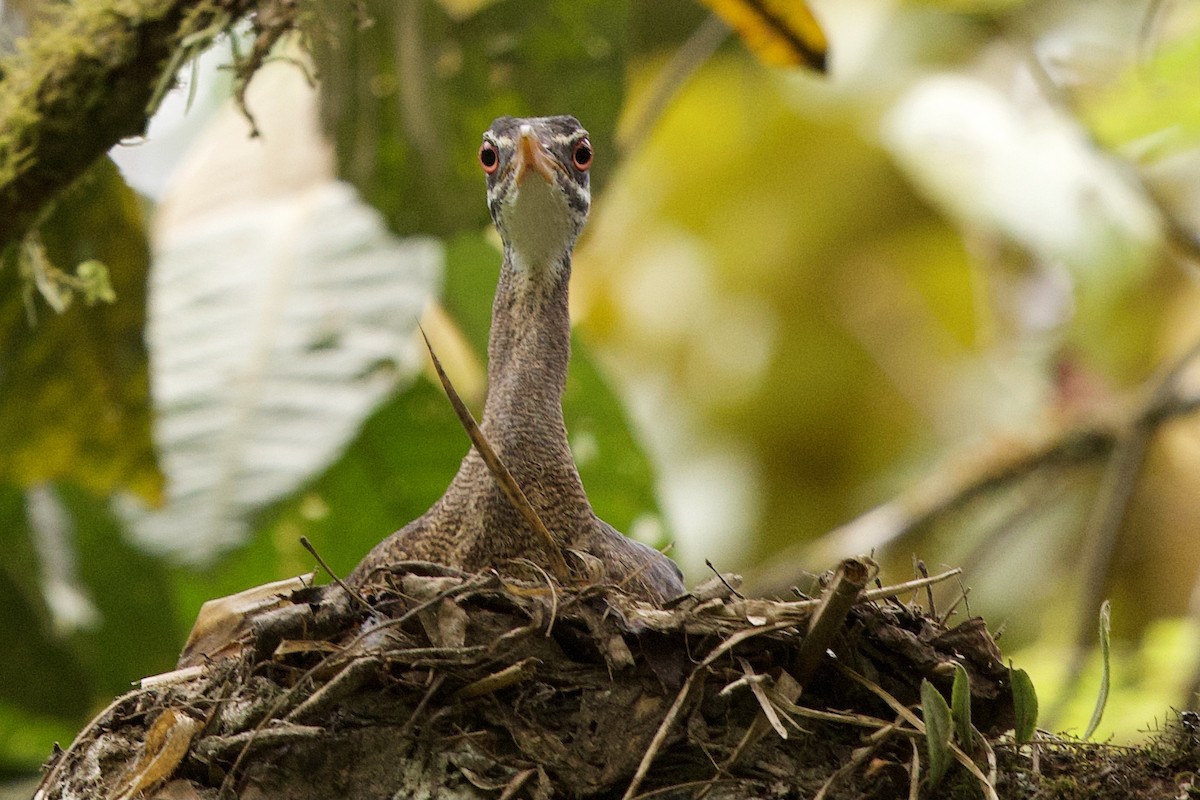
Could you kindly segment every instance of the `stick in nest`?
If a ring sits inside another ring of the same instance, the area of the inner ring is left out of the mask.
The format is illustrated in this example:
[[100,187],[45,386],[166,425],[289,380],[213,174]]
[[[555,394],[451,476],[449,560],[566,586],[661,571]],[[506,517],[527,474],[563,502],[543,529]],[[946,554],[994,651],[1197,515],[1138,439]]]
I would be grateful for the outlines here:
[[487,440],[475,419],[452,385],[422,327],[421,332],[437,375],[458,418],[498,485],[529,527],[542,539],[550,564],[556,578],[565,583],[570,580],[570,571],[559,547],[553,536],[540,518],[516,480]]

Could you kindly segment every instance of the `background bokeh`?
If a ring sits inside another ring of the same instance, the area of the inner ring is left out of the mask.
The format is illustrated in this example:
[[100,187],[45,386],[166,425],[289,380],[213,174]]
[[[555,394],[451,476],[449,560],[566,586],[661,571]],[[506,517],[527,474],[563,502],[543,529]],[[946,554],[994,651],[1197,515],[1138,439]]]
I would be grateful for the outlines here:
[[[33,243],[0,267],[0,588],[6,603],[0,671],[0,773],[26,775],[132,680],[169,669],[203,600],[313,569],[302,534],[343,574],[378,540],[424,510],[451,478],[467,440],[430,377],[414,332],[420,320],[466,399],[481,404],[489,306],[500,259],[475,158],[480,133],[497,114],[574,113],[589,127],[596,150],[592,218],[576,253],[572,301],[577,327],[566,411],[573,449],[597,511],[623,531],[671,549],[693,582],[715,568],[745,573],[749,590],[786,593],[850,553],[873,552],[888,582],[962,565],[967,572],[936,595],[942,610],[971,587],[957,614],[982,614],[1040,691],[1046,727],[1080,729],[1091,713],[1100,666],[1090,646],[1100,596],[1113,600],[1114,687],[1100,735],[1133,741],[1173,707],[1194,704],[1200,636],[1200,425],[1186,414],[1200,389],[1186,354],[1200,338],[1196,229],[1200,226],[1200,5],[1166,0],[812,1],[830,43],[829,74],[767,67],[695,2],[367,0],[357,6],[302,4],[302,36],[284,41],[246,96],[259,138],[231,100],[228,38],[183,70],[144,140],[125,142],[59,201]],[[107,267],[115,302],[88,302],[74,269],[92,260]],[[5,48],[38,8],[4,5]],[[1104,537],[1103,509],[1119,523]]]

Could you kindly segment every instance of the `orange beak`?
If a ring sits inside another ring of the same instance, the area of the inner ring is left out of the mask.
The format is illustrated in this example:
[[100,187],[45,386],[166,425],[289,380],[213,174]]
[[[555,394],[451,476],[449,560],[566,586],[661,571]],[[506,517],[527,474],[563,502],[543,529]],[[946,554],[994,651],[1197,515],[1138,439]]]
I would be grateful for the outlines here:
[[531,170],[539,175],[548,183],[554,183],[554,173],[557,169],[557,165],[541,143],[535,136],[530,126],[524,124],[519,132],[515,158],[515,167],[516,171],[515,180],[519,187],[524,181],[527,171]]

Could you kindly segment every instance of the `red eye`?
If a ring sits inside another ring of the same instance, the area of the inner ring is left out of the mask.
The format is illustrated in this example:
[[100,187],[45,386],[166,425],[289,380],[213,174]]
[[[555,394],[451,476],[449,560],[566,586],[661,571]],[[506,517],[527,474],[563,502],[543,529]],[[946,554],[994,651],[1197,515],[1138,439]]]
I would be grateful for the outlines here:
[[575,145],[572,156],[573,163],[576,168],[581,171],[586,171],[590,166],[592,162],[593,154],[590,142],[586,137]]
[[499,158],[497,149],[494,143],[488,141],[484,141],[481,146],[478,154],[479,160],[485,173],[490,174],[494,173],[497,169],[499,164]]

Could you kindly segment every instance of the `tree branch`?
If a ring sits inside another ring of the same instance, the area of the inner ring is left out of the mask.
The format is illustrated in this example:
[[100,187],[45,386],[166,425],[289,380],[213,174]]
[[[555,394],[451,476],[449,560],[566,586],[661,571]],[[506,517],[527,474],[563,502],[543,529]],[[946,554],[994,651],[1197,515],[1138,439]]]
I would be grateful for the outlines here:
[[[41,217],[49,203],[107,151],[124,138],[141,134],[179,67],[210,44],[217,35],[251,12],[266,12],[253,0],[81,0],[71,4],[58,4],[32,28],[15,53],[0,62],[0,232],[0,252],[19,242]],[[258,13],[268,19],[269,33],[256,18],[257,38],[274,40],[293,24],[294,12],[282,14],[272,6],[273,13]]]
[[968,469],[959,462],[934,474],[920,484],[812,542],[802,543],[781,553],[747,583],[762,593],[784,591],[797,580],[798,565],[820,563],[857,553],[868,553],[894,546],[943,517],[962,508],[975,499],[1006,488],[1044,469],[1076,466],[1108,459],[1130,431],[1147,438],[1165,422],[1200,410],[1200,393],[1180,387],[1181,372],[1200,356],[1200,342],[1171,365],[1165,372],[1149,380],[1142,391],[1143,401],[1129,406],[1121,416],[1101,415],[1069,428],[1055,431],[1037,441],[1020,445],[1007,442]]

